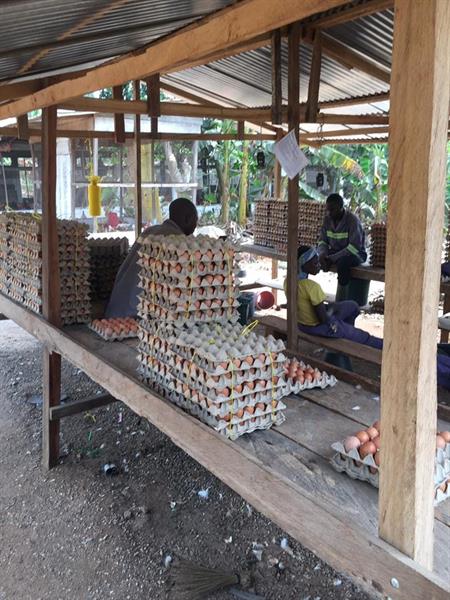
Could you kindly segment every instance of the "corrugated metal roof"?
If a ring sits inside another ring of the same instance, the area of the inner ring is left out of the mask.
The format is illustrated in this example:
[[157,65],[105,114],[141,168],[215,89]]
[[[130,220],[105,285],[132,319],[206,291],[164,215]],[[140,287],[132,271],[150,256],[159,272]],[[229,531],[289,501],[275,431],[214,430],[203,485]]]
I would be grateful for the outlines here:
[[[78,0],[72,3],[65,0],[7,0],[0,3],[0,81],[31,75],[43,76],[109,59],[139,48],[159,37],[165,35],[198,18],[233,3],[234,0],[103,0]],[[194,91],[202,92],[209,98],[236,105],[261,106],[271,104],[271,50],[269,46],[180,72],[162,76],[163,80]],[[328,29],[327,34],[385,66],[390,67],[393,35],[393,11],[387,10]],[[330,101],[379,93],[388,91],[388,85],[356,69],[351,70],[327,56],[323,56],[320,91],[320,101]],[[300,83],[300,101],[306,101],[312,53],[310,46],[304,45],[300,51],[301,78]],[[20,73],[20,68],[37,55],[37,49],[29,46],[44,46],[66,35],[73,28],[73,33],[61,47],[51,49],[38,58],[26,73]],[[287,102],[287,43],[282,43],[282,78],[283,100]],[[106,11],[101,17],[88,21],[98,11]],[[11,57],[11,52],[16,50],[20,53]],[[2,57],[2,52],[10,55]]]
[[[27,73],[50,73],[54,69],[83,64],[93,60],[113,57],[136,49],[156,38],[171,32],[191,21],[231,4],[234,0],[144,0],[128,0],[118,4],[109,0],[78,0],[72,3],[65,0],[8,0],[0,4],[0,80],[15,78],[19,70],[37,51],[25,51],[18,57],[1,58],[2,52],[18,50],[55,41],[73,28],[77,28],[72,35],[74,42],[59,49],[51,49],[45,57],[37,61]],[[87,23],[88,18],[103,10],[105,14]],[[90,37],[89,41],[78,43],[77,38]],[[107,12],[107,8],[114,4],[118,5]],[[97,36],[97,40],[92,40],[92,36]]]

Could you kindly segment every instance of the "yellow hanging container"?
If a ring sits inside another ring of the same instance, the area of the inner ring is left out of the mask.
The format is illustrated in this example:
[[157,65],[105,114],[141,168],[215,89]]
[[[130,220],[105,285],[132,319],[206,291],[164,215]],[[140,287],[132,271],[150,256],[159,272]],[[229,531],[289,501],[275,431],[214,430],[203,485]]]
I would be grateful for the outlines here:
[[89,216],[93,217],[97,217],[101,215],[101,190],[98,184],[101,180],[101,177],[96,175],[90,175],[88,178],[89,182],[88,189],[88,210]]

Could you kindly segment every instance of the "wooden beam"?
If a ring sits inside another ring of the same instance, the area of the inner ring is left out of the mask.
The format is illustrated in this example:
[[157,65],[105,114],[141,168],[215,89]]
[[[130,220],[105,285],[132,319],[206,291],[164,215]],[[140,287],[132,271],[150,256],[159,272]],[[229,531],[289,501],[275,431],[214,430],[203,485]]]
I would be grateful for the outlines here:
[[[125,122],[124,113],[120,112],[114,114],[114,122],[115,142],[122,145],[125,141]],[[123,101],[123,90],[121,85],[112,87],[113,100],[117,101]]]
[[[298,220],[299,176],[288,180],[288,220],[287,243],[287,301],[288,305],[287,316],[287,330],[288,348],[292,350],[297,350],[298,330],[297,303],[298,290],[297,286],[298,274],[297,248],[298,244]],[[300,25],[296,23],[290,26],[288,36],[288,121],[289,131],[294,131],[297,142],[299,141],[299,125],[300,63],[299,59],[300,45]]]
[[50,421],[58,421],[63,418],[75,415],[78,415],[83,412],[95,409],[108,405],[117,401],[111,394],[102,394],[99,395],[70,402],[64,405],[54,406],[50,408]]
[[[142,167],[141,144],[141,119],[140,115],[135,115],[134,140],[135,162],[135,226],[136,238],[138,238],[142,230]],[[140,81],[138,80],[134,82],[134,100],[140,100]]]
[[282,124],[282,83],[281,52],[281,33],[279,29],[273,32],[272,37],[272,51],[271,55],[272,61],[272,103],[271,120],[273,124]]
[[0,119],[5,118],[47,106],[100,89],[121,84],[125,81],[147,77],[153,74],[166,72],[172,68],[183,69],[192,60],[201,60],[212,53],[225,50],[234,44],[243,43],[263,34],[313,15],[319,10],[323,11],[344,4],[346,0],[322,0],[319,7],[316,0],[288,0],[274,4],[272,0],[245,0],[232,5],[151,44],[139,53],[133,53],[107,64],[94,68],[82,76],[60,83],[52,85],[27,97],[0,107]]
[[6,84],[0,85],[0,102],[7,101],[22,97],[36,92],[42,88],[42,83],[38,80],[31,81],[21,82],[10,84]]
[[24,140],[28,141],[29,137],[29,133],[28,116],[26,113],[25,115],[21,115],[17,117],[17,125],[18,139]]
[[450,82],[450,3],[446,0],[430,0],[423,2],[396,0],[395,11],[391,104],[389,186],[389,211],[386,268],[384,349],[382,371],[381,402],[381,428],[383,433],[382,466],[380,470],[380,536],[428,569],[433,569],[433,480],[435,456],[436,410],[436,350],[437,328],[436,317],[439,299],[440,269],[445,193],[446,155]]
[[[56,135],[57,113],[56,106],[44,108],[42,115],[42,153],[43,159],[42,182],[42,289],[43,315],[52,325],[61,326],[61,315],[58,237],[56,214]],[[43,460],[44,468],[49,469],[57,464],[59,456],[59,423],[50,421],[50,411],[52,407],[60,404],[61,377],[61,356],[45,347],[43,351]]]
[[367,16],[374,13],[383,11],[392,8],[394,4],[394,0],[369,0],[369,1],[352,6],[342,7],[331,14],[323,16],[313,20],[314,26],[323,29],[331,28],[344,23]]
[[319,113],[317,120],[318,123],[329,124],[339,124],[346,125],[344,124],[367,125],[389,125],[389,116],[384,114],[350,115],[352,114],[335,114]]
[[371,134],[375,135],[389,133],[389,126],[384,126],[380,127],[351,128],[335,130],[311,132],[304,135],[310,139],[315,139],[319,140],[326,139],[330,137],[346,137],[351,136]]
[[[62,34],[56,38],[59,41],[65,40],[71,37],[75,33],[84,29],[92,23],[100,19],[110,12],[131,1],[129,0],[112,0],[101,8],[93,12],[89,12],[88,16],[84,18],[71,27]],[[31,69],[36,63],[47,55],[51,48],[43,48],[36,53],[19,69],[18,73],[21,74],[25,73]]]
[[[449,584],[440,577],[428,571],[355,523],[350,522],[338,509],[325,500],[314,497],[312,489],[306,490],[288,480],[270,466],[245,451],[238,442],[231,442],[169,402],[163,399],[112,362],[65,332],[52,326],[20,305],[0,294],[0,312],[6,315],[39,340],[61,354],[119,400],[124,402],[135,412],[148,420],[193,458],[297,540],[340,572],[345,572],[359,584],[383,596],[390,596],[394,599],[421,600],[447,600],[450,589]],[[398,590],[391,585],[394,576],[399,586]],[[238,463],[239,469],[229,467]]]
[[339,100],[335,100],[320,102],[318,106],[322,109],[351,106],[361,104],[368,104],[386,101],[390,100],[389,99],[389,92],[381,92],[383,93],[372,94],[350,98],[346,98]]
[[307,144],[312,143],[319,147],[326,145],[353,145],[374,144],[378,144],[389,143],[388,137],[379,137],[377,138],[346,138],[330,139],[326,138],[322,140],[314,139],[306,139],[303,141]]
[[312,58],[308,90],[308,98],[306,108],[305,122],[316,122],[319,110],[319,93],[321,72],[322,54],[321,32],[319,30],[314,33]]
[[[385,83],[390,84],[390,70],[371,60],[332,37],[323,33],[322,38],[322,53],[351,70],[357,69]],[[314,36],[313,31],[309,30],[304,38],[305,43],[313,44]]]

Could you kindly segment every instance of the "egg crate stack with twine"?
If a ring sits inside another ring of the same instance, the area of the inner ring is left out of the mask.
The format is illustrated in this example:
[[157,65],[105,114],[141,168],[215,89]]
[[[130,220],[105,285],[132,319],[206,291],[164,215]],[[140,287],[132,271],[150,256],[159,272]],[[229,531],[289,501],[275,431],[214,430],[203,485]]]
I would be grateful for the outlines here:
[[255,334],[249,329],[232,324],[217,325],[213,328],[209,325],[198,325],[187,330],[159,325],[148,321],[142,323],[139,333],[140,369],[141,377],[147,385],[153,386],[160,393],[223,435],[233,440],[241,435],[282,423],[285,417],[282,411],[287,408],[281,399],[291,392],[291,387],[284,374],[284,343],[270,336],[266,338]]
[[[41,216],[36,214],[6,212],[0,215],[1,245],[2,259],[0,263],[0,291],[37,313],[42,314],[42,253]],[[89,275],[89,251],[86,238],[87,226],[74,221],[58,220],[57,224],[61,295],[61,310],[62,324],[87,322],[90,318]]]
[[[376,421],[372,426],[358,432],[354,435],[347,437],[344,441],[333,443],[331,447],[335,452],[331,460],[333,467],[340,472],[344,472],[352,478],[368,482],[375,487],[379,488],[379,475],[381,450],[380,422]],[[450,432],[446,431],[437,433],[436,440],[436,452],[434,468],[434,504],[436,505],[450,497]]]
[[[283,420],[281,397],[286,396],[286,382],[279,378],[283,373],[283,343],[261,337],[237,325],[238,269],[234,247],[230,243],[201,236],[195,238],[180,236],[150,236],[144,241],[139,260],[141,269],[140,280],[143,289],[138,307],[138,313],[141,318],[139,326],[139,371],[143,381],[170,400],[230,439],[257,429],[266,428]],[[250,343],[254,345],[252,352],[241,350]]]
[[371,228],[370,233],[370,265],[373,267],[384,268],[385,266],[387,231],[387,225],[384,223],[374,223]]
[[[260,201],[256,204],[255,213],[254,240],[256,244],[262,245],[274,248],[278,252],[283,253],[287,252],[288,206],[287,201],[271,200]],[[322,202],[310,200],[300,199],[299,204],[298,229],[298,245],[317,245],[326,210],[326,205]]]
[[89,239],[88,243],[90,251],[90,284],[92,300],[105,300],[110,298],[117,273],[126,257],[129,250],[129,243],[126,237],[120,238],[111,238]]

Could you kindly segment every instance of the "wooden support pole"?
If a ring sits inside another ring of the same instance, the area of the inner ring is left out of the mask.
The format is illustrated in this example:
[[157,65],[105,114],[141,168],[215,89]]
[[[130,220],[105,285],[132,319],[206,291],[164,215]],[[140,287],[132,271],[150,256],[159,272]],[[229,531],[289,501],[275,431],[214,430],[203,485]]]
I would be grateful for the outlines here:
[[29,115],[25,114],[17,117],[17,123],[18,137],[19,139],[28,141],[29,139],[29,131],[28,116]]
[[[61,326],[60,310],[61,306],[60,295],[58,236],[56,214],[56,137],[57,115],[56,107],[52,106],[44,109],[42,113],[42,136],[43,150],[42,193],[42,284],[43,315],[52,325]],[[59,405],[61,388],[61,356],[44,347],[43,356],[43,464],[48,470],[57,464],[59,456],[59,423],[50,421],[50,407]]]
[[450,80],[450,2],[446,0],[429,0],[425,2],[410,0],[395,0],[390,132],[389,206],[386,271],[385,336],[382,365],[381,410],[382,449],[380,474],[379,535],[430,571],[433,564],[433,479],[435,456],[436,411],[436,350],[437,328],[436,318],[439,294],[441,249],[445,197],[446,151]]
[[[142,181],[141,132],[141,120],[140,115],[136,114],[135,117],[134,147],[135,155],[135,227],[136,240],[142,230]],[[134,82],[134,96],[135,100],[140,100],[140,81],[138,80]]]
[[147,80],[147,110],[148,114],[151,118],[151,132],[155,137],[158,133],[158,119],[161,115],[160,88],[160,78],[159,74],[155,74]]
[[[123,113],[114,113],[114,120],[115,142],[120,144],[125,143],[125,118]],[[123,101],[123,93],[122,86],[113,86],[113,99]]]
[[[299,178],[297,176],[289,180],[288,187],[288,207],[287,272],[287,300],[288,304],[287,317],[288,349],[297,350],[298,329],[297,322],[297,274],[298,218]],[[289,130],[294,132],[297,142],[299,139],[299,94],[300,72],[299,61],[300,39],[300,25],[296,23],[290,26],[288,36],[288,118]]]
[[[275,157],[274,162],[274,197],[281,200],[282,184],[281,166],[279,162]],[[279,141],[283,136],[283,134],[280,130],[277,134],[276,141]]]
[[239,140],[243,140],[245,135],[245,122],[243,121],[238,121],[237,124],[237,136]]
[[316,122],[319,109],[319,94],[321,71],[322,54],[321,33],[318,29],[314,36],[312,58],[308,90],[308,97],[306,109],[305,121],[312,123]]
[[272,116],[271,120],[273,124],[282,124],[282,80],[281,57],[281,33],[279,29],[272,32]]

